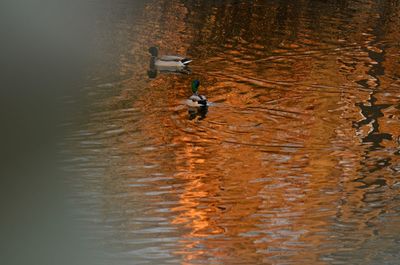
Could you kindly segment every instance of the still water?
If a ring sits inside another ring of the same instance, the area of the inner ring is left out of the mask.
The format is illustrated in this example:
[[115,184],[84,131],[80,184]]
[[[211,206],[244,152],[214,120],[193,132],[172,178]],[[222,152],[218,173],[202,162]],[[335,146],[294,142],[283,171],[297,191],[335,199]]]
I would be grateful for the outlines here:
[[[400,264],[400,2],[395,0],[321,1],[313,0],[291,1],[238,1],[154,0],[140,2],[116,1],[105,16],[98,20],[99,39],[108,40],[108,45],[93,48],[98,60],[88,78],[88,84],[84,89],[86,106],[84,118],[79,119],[66,141],[73,150],[75,158],[70,168],[76,190],[75,199],[85,210],[80,217],[103,232],[98,240],[103,242],[116,264],[242,264]],[[182,54],[192,58],[191,74],[158,73],[155,79],[148,78],[149,46],[158,46],[161,54]],[[212,103],[205,118],[189,119],[184,100],[191,95],[190,84],[193,79],[200,79],[200,90]]]

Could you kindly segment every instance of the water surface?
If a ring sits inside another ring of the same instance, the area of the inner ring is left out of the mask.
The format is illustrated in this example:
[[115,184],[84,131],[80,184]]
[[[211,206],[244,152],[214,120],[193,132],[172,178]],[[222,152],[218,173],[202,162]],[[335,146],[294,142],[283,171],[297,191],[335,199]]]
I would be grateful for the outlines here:
[[[99,38],[114,40],[106,47],[94,47],[101,61],[93,69],[86,88],[87,116],[79,121],[67,140],[75,157],[70,168],[77,192],[74,198],[85,210],[81,217],[104,232],[101,241],[109,248],[112,259],[123,260],[128,264],[394,264],[400,261],[400,79],[400,1],[353,1],[235,1],[155,0],[133,5],[127,1],[117,1],[107,18],[99,20]],[[149,56],[148,47],[157,45],[161,53],[185,54],[193,58],[191,75],[159,73],[155,79],[148,79]],[[195,78],[201,81],[200,92],[213,102],[205,118],[189,119],[187,109],[182,102],[190,96],[190,83]]]

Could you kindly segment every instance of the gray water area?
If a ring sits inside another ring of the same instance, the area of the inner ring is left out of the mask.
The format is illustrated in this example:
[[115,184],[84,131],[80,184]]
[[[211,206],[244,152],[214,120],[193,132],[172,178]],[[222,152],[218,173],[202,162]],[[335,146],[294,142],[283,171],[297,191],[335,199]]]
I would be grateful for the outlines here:
[[[292,1],[235,1],[155,0],[142,2],[118,1],[104,8],[108,10],[98,21],[97,34],[99,45],[92,48],[95,58],[82,94],[85,105],[80,118],[73,121],[64,145],[71,157],[66,166],[74,191],[72,201],[83,208],[78,217],[99,233],[96,240],[101,242],[113,264],[400,264],[400,2],[395,0],[323,1],[312,0]],[[161,54],[182,54],[192,58],[190,74],[160,73],[154,78],[148,78],[150,55],[147,49],[157,45]],[[193,78],[201,81],[200,91],[213,103],[204,117],[189,119],[187,108],[182,102],[191,95],[190,85]]]

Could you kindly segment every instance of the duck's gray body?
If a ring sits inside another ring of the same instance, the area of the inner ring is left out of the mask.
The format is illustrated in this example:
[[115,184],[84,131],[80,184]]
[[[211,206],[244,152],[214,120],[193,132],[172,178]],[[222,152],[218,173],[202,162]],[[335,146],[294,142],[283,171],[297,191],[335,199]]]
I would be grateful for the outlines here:
[[205,96],[203,95],[199,95],[195,93],[188,99],[187,99],[186,103],[189,107],[196,108],[203,107],[207,107],[207,100]]
[[152,56],[150,63],[150,68],[154,68],[162,72],[162,71],[169,72],[179,72],[186,73],[190,72],[188,69],[188,65],[192,60],[188,58],[182,56],[174,55],[166,55],[159,57],[158,56],[158,50],[156,47],[152,47],[148,49]]
[[189,59],[184,57],[171,55],[166,55],[155,59],[155,66],[159,67],[157,68],[166,67],[170,67],[183,68],[187,66],[192,60]]

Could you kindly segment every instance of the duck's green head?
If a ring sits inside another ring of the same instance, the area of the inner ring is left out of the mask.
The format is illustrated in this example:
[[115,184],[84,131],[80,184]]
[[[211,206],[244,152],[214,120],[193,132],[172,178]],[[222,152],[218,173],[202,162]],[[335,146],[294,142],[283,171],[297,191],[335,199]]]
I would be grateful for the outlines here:
[[192,91],[193,93],[197,93],[198,92],[198,88],[200,84],[200,81],[196,79],[197,80],[193,80],[192,83]]
[[149,48],[149,52],[153,57],[157,57],[158,55],[158,51],[157,47],[153,47],[155,46]]

